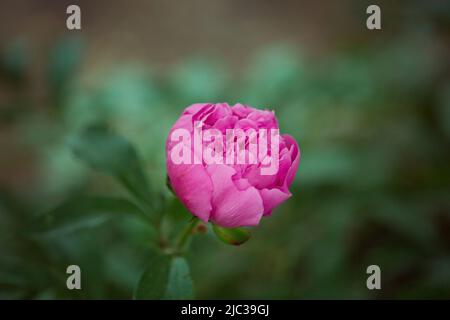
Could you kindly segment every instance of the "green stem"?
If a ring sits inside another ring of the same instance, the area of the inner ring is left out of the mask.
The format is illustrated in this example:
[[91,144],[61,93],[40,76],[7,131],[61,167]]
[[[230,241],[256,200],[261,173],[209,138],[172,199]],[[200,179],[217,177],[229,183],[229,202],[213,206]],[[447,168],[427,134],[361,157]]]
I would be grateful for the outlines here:
[[192,233],[192,231],[199,222],[199,220],[197,217],[193,217],[189,223],[185,228],[179,235],[176,242],[176,248],[181,251],[186,243],[186,242]]

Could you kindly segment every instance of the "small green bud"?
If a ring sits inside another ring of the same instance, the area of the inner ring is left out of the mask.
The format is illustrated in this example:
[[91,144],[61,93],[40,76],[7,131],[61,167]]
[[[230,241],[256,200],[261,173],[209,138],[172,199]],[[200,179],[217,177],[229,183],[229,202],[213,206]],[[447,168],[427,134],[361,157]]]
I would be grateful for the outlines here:
[[218,238],[227,244],[236,245],[240,245],[244,243],[250,239],[251,235],[250,231],[244,228],[225,228],[212,224],[214,233],[216,234]]

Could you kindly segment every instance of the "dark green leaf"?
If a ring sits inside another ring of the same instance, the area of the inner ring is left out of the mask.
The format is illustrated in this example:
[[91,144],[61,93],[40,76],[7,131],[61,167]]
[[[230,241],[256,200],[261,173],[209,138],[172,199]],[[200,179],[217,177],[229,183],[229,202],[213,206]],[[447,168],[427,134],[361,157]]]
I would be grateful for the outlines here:
[[82,40],[78,37],[68,37],[61,40],[55,47],[50,54],[50,59],[48,67],[48,77],[50,85],[52,97],[54,98],[56,103],[59,103],[62,98],[64,97],[69,84],[72,80],[81,62],[82,52]]
[[109,131],[105,126],[100,125],[87,128],[78,135],[73,137],[69,140],[69,144],[75,154],[93,168],[102,172],[114,175],[123,175],[130,167],[135,166],[138,159],[136,152],[130,143],[125,138]]
[[235,245],[240,245],[244,243],[250,239],[251,235],[251,234],[247,229],[241,228],[224,228],[213,224],[213,230],[219,239],[228,244]]
[[174,193],[170,180],[168,175],[166,175],[166,185],[172,194],[174,194]]
[[37,231],[42,232],[59,229],[71,229],[82,226],[89,226],[105,220],[109,217],[116,215],[128,216],[133,215],[143,217],[143,212],[133,203],[125,199],[110,197],[100,197],[86,196],[84,197],[76,197],[68,200],[56,207],[37,217],[37,221],[34,225],[33,229]]
[[165,298],[168,299],[193,299],[193,287],[192,280],[190,276],[189,267],[186,261],[183,257],[174,257],[172,260],[171,265]]
[[113,176],[137,199],[148,208],[152,208],[153,206],[149,184],[136,151],[129,141],[121,136],[110,131],[103,126],[90,126],[78,135],[72,138],[69,143],[75,155],[84,161],[94,169]]
[[160,299],[164,298],[165,293],[167,289],[171,260],[169,256],[159,255],[155,255],[151,260],[141,277],[138,284],[134,294],[134,299]]
[[19,84],[25,80],[26,72],[26,68],[29,64],[30,60],[28,54],[29,51],[26,44],[23,40],[16,40],[5,49],[2,53],[0,61],[0,75],[5,75],[9,80],[15,84]]
[[193,286],[189,271],[189,267],[185,259],[181,257],[172,257],[161,255],[155,255],[152,259],[140,278],[139,282],[134,294],[134,299],[193,299]]

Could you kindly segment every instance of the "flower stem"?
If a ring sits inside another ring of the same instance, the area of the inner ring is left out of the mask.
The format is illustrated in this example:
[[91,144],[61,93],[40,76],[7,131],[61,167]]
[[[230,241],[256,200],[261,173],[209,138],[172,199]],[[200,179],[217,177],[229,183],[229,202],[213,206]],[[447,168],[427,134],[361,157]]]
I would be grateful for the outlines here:
[[199,219],[197,217],[193,217],[189,223],[179,235],[176,241],[176,248],[181,251],[186,243],[186,242],[191,234],[196,225],[199,223]]

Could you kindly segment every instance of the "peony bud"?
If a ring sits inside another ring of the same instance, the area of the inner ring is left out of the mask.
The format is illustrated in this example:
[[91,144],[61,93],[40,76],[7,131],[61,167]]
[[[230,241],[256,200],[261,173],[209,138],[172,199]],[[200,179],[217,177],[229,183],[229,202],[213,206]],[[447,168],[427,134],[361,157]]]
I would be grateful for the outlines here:
[[280,135],[278,123],[273,111],[261,110],[239,104],[232,107],[225,103],[217,104],[194,104],[185,109],[170,131],[166,144],[167,172],[169,183],[175,194],[191,213],[206,223],[210,221],[219,226],[229,228],[258,225],[262,216],[271,216],[272,210],[291,196],[289,188],[294,179],[300,161],[300,150],[295,140],[290,135]]

